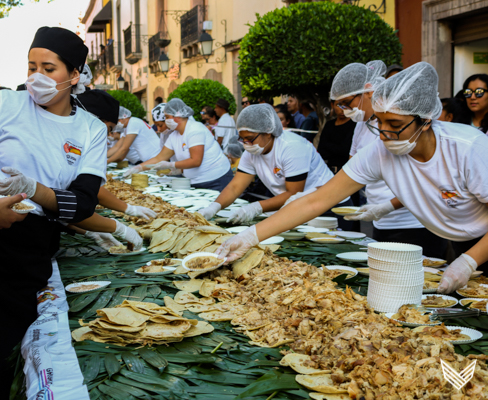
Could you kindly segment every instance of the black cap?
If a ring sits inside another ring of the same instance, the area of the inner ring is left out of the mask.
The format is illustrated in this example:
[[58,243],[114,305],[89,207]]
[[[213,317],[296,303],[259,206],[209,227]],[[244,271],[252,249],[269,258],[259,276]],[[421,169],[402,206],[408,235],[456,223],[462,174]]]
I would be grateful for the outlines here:
[[227,100],[221,98],[217,100],[216,105],[226,110],[227,111],[229,110],[230,104]]
[[82,72],[88,53],[88,49],[81,38],[71,31],[63,28],[55,27],[41,27],[37,31],[30,48],[44,48],[54,52],[68,62],[77,69]]
[[93,114],[99,118],[116,124],[118,122],[119,106],[119,102],[109,94],[99,89],[94,89],[81,94],[77,95],[77,99],[87,111]]
[[17,86],[16,91],[23,91],[27,90],[27,88],[25,84],[21,84]]
[[391,64],[387,69],[385,76],[388,76],[391,72],[396,71],[401,71],[405,69],[400,65],[398,64]]

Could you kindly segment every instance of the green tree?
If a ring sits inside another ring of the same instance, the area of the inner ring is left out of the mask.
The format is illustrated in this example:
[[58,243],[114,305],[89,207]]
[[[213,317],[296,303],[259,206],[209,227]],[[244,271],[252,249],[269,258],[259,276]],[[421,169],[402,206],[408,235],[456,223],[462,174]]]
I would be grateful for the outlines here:
[[277,96],[283,94],[295,95],[300,100],[308,100],[315,105],[322,123],[326,122],[323,108],[329,105],[329,94],[332,81],[336,73],[347,64],[355,62],[364,63],[373,60],[383,60],[388,65],[401,62],[401,45],[394,30],[373,12],[361,7],[324,1],[309,3],[298,3],[272,11],[262,16],[257,15],[257,20],[240,42],[239,63],[239,79],[242,86],[243,94],[253,98]]
[[218,99],[222,98],[228,101],[230,105],[229,110],[229,114],[233,115],[236,111],[236,100],[230,91],[222,83],[208,79],[194,79],[183,83],[168,96],[168,101],[174,98],[179,98],[185,102],[190,107],[194,110],[194,118],[199,121],[201,121],[201,117],[200,112],[204,106],[209,106],[214,107]]
[[[0,0],[0,19],[8,16],[9,11],[14,7],[18,7],[23,5],[23,2],[20,0]],[[39,2],[39,0],[34,0],[35,2]],[[48,2],[52,1],[54,0],[51,0]]]
[[106,92],[113,97],[118,101],[119,101],[120,105],[126,108],[132,112],[132,116],[139,118],[146,118],[146,112],[143,107],[136,95],[133,94],[127,91],[119,90],[111,90]]

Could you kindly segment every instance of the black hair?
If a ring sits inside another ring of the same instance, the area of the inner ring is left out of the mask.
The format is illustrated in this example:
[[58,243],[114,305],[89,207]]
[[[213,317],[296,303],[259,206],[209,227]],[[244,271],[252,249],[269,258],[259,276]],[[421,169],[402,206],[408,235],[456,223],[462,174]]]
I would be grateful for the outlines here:
[[57,55],[59,60],[65,65],[69,73],[73,73],[76,68],[70,63],[65,59],[62,57],[58,55]]
[[441,102],[443,106],[443,110],[445,110],[447,114],[452,114],[453,118],[452,122],[457,123],[470,124],[470,118],[465,109],[465,105],[461,99],[456,97],[451,98],[441,98]]
[[219,118],[216,113],[214,109],[210,106],[205,106],[204,109],[205,113],[211,118],[215,117],[218,121]]
[[278,108],[277,113],[282,113],[287,121],[289,121],[288,128],[296,128],[295,122],[293,117],[285,105],[282,104],[278,105],[283,107],[275,107],[275,109]]
[[[472,75],[466,79],[463,85],[463,91],[467,89],[470,82],[477,80],[480,80],[484,82],[487,88],[488,88],[488,74],[481,73],[483,74],[476,74]],[[486,133],[488,132],[488,111],[484,116],[481,122],[480,127],[483,132]],[[470,114],[471,118],[475,115],[474,114],[467,106],[466,98],[464,98],[464,101],[468,110]]]
[[0,90],[12,90],[10,88],[6,87],[0,86]]

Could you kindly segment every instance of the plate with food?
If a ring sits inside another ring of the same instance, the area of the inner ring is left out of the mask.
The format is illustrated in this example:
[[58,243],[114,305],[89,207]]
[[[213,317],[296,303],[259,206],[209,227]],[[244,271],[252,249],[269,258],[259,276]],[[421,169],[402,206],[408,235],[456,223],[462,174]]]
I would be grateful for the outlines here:
[[73,283],[65,287],[65,290],[71,293],[76,293],[76,294],[88,292],[101,289],[110,285],[112,281],[87,281],[85,282]]
[[472,281],[470,281],[466,287],[457,290],[456,293],[460,295],[461,296],[469,298],[488,298],[488,284],[480,284],[476,282]]
[[311,238],[310,240],[313,242],[324,244],[329,244],[342,243],[346,240],[345,239],[337,237],[329,236],[331,237],[321,237]]
[[336,207],[331,209],[332,212],[336,214],[342,216],[360,215],[362,212],[358,212],[361,207],[349,206],[347,207]]
[[116,256],[128,256],[140,254],[146,251],[146,247],[142,247],[140,250],[134,251],[131,250],[131,246],[120,245],[118,246],[112,246],[109,250],[109,254]]
[[423,326],[418,327],[412,330],[422,336],[429,336],[449,341],[453,344],[467,344],[472,343],[479,339],[483,336],[482,333],[474,329],[464,327],[454,326],[446,326],[443,324],[439,324],[441,325],[431,327]]
[[368,258],[368,256],[366,252],[348,252],[344,253],[341,253],[336,255],[336,257],[344,261],[355,262],[367,262]]
[[369,273],[369,268],[367,267],[365,268],[356,268],[358,272],[360,275],[369,276],[370,272]]
[[158,259],[152,260],[146,263],[147,266],[154,265],[158,265],[166,267],[177,267],[181,265],[182,263],[182,259],[176,258],[165,258],[163,259]]
[[224,264],[227,258],[219,259],[215,253],[205,252],[198,252],[190,255],[186,257],[182,260],[182,265],[185,270],[189,271],[206,272],[214,270],[218,268]]
[[439,268],[445,265],[446,265],[447,261],[439,258],[429,257],[423,256],[423,265],[424,267]]
[[176,259],[166,258],[162,259],[152,260],[145,265],[135,270],[135,273],[142,275],[155,276],[160,275],[164,275],[172,273],[181,265],[181,259]]
[[327,265],[329,266],[325,266],[321,269],[326,270],[337,272],[337,273],[332,279],[343,274],[347,274],[346,280],[350,279],[357,275],[358,273],[357,269],[350,267],[338,265]]
[[439,285],[439,282],[431,281],[429,281],[425,280],[423,286],[423,292],[424,294],[435,293],[437,292],[437,289]]
[[450,296],[438,294],[433,294],[431,295],[423,295],[422,298],[421,305],[427,308],[446,308],[455,306],[459,301],[455,298]]
[[[28,201],[24,200],[21,201],[17,203],[16,203],[9,207],[13,210],[13,211],[19,214],[26,214],[32,211],[36,208],[33,204]],[[8,196],[4,196],[0,195],[0,198],[10,197]]]
[[386,313],[385,316],[395,321],[400,323],[405,326],[411,327],[426,326],[440,325],[441,321],[430,320],[431,313],[427,311],[422,310],[422,308],[417,306],[413,304],[407,304],[402,306],[401,306],[397,313]]
[[458,302],[463,306],[466,306],[471,309],[476,309],[480,310],[481,313],[488,313],[488,299],[472,298],[464,298],[466,299],[462,299]]

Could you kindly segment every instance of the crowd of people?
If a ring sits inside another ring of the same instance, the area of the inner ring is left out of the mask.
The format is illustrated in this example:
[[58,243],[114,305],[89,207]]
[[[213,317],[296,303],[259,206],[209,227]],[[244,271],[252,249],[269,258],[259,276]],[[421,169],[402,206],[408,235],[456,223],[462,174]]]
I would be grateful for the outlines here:
[[[136,231],[117,220],[94,214],[96,204],[148,220],[156,216],[153,210],[124,203],[104,188],[107,164],[126,160],[130,164],[125,177],[150,169],[163,170],[170,175],[181,175],[189,179],[193,187],[219,190],[221,196],[199,212],[208,219],[243,195],[250,186],[260,181],[268,195],[234,210],[227,221],[234,223],[248,223],[263,212],[277,211],[274,215],[227,240],[217,252],[231,261],[243,256],[250,247],[271,236],[293,228],[320,215],[329,215],[333,206],[361,206],[359,215],[339,219],[339,228],[347,230],[358,229],[358,221],[374,221],[373,239],[418,244],[424,248],[424,255],[443,257],[449,241],[456,257],[446,271],[439,287],[440,293],[449,293],[465,284],[474,270],[488,271],[488,186],[486,152],[488,148],[488,74],[476,74],[466,79],[462,89],[454,98],[438,99],[438,74],[430,64],[422,62],[405,69],[398,65],[388,67],[381,61],[348,64],[333,79],[330,96],[332,114],[321,131],[316,149],[312,143],[321,125],[312,103],[289,96],[286,104],[274,105],[272,99],[242,99],[242,109],[235,123],[228,100],[220,99],[200,111],[202,122],[195,121],[194,112],[182,99],[174,98],[166,103],[161,99],[151,113],[154,125],[136,117],[105,91],[87,89],[92,75],[85,64],[88,49],[77,35],[65,29],[44,27],[37,31],[28,55],[29,69],[24,91],[0,90],[0,195],[7,196],[0,199],[0,245],[5,265],[16,266],[4,270],[8,283],[1,295],[6,304],[15,296],[17,307],[6,307],[4,313],[11,326],[0,334],[0,366],[5,377],[13,375],[5,360],[37,315],[36,293],[45,286],[52,273],[52,258],[58,249],[61,231],[83,234],[105,248],[120,244],[116,238],[133,243],[136,250],[142,246],[142,239]],[[11,209],[12,205],[26,199],[36,208],[28,214],[18,214]],[[359,193],[365,187],[364,199]]]

